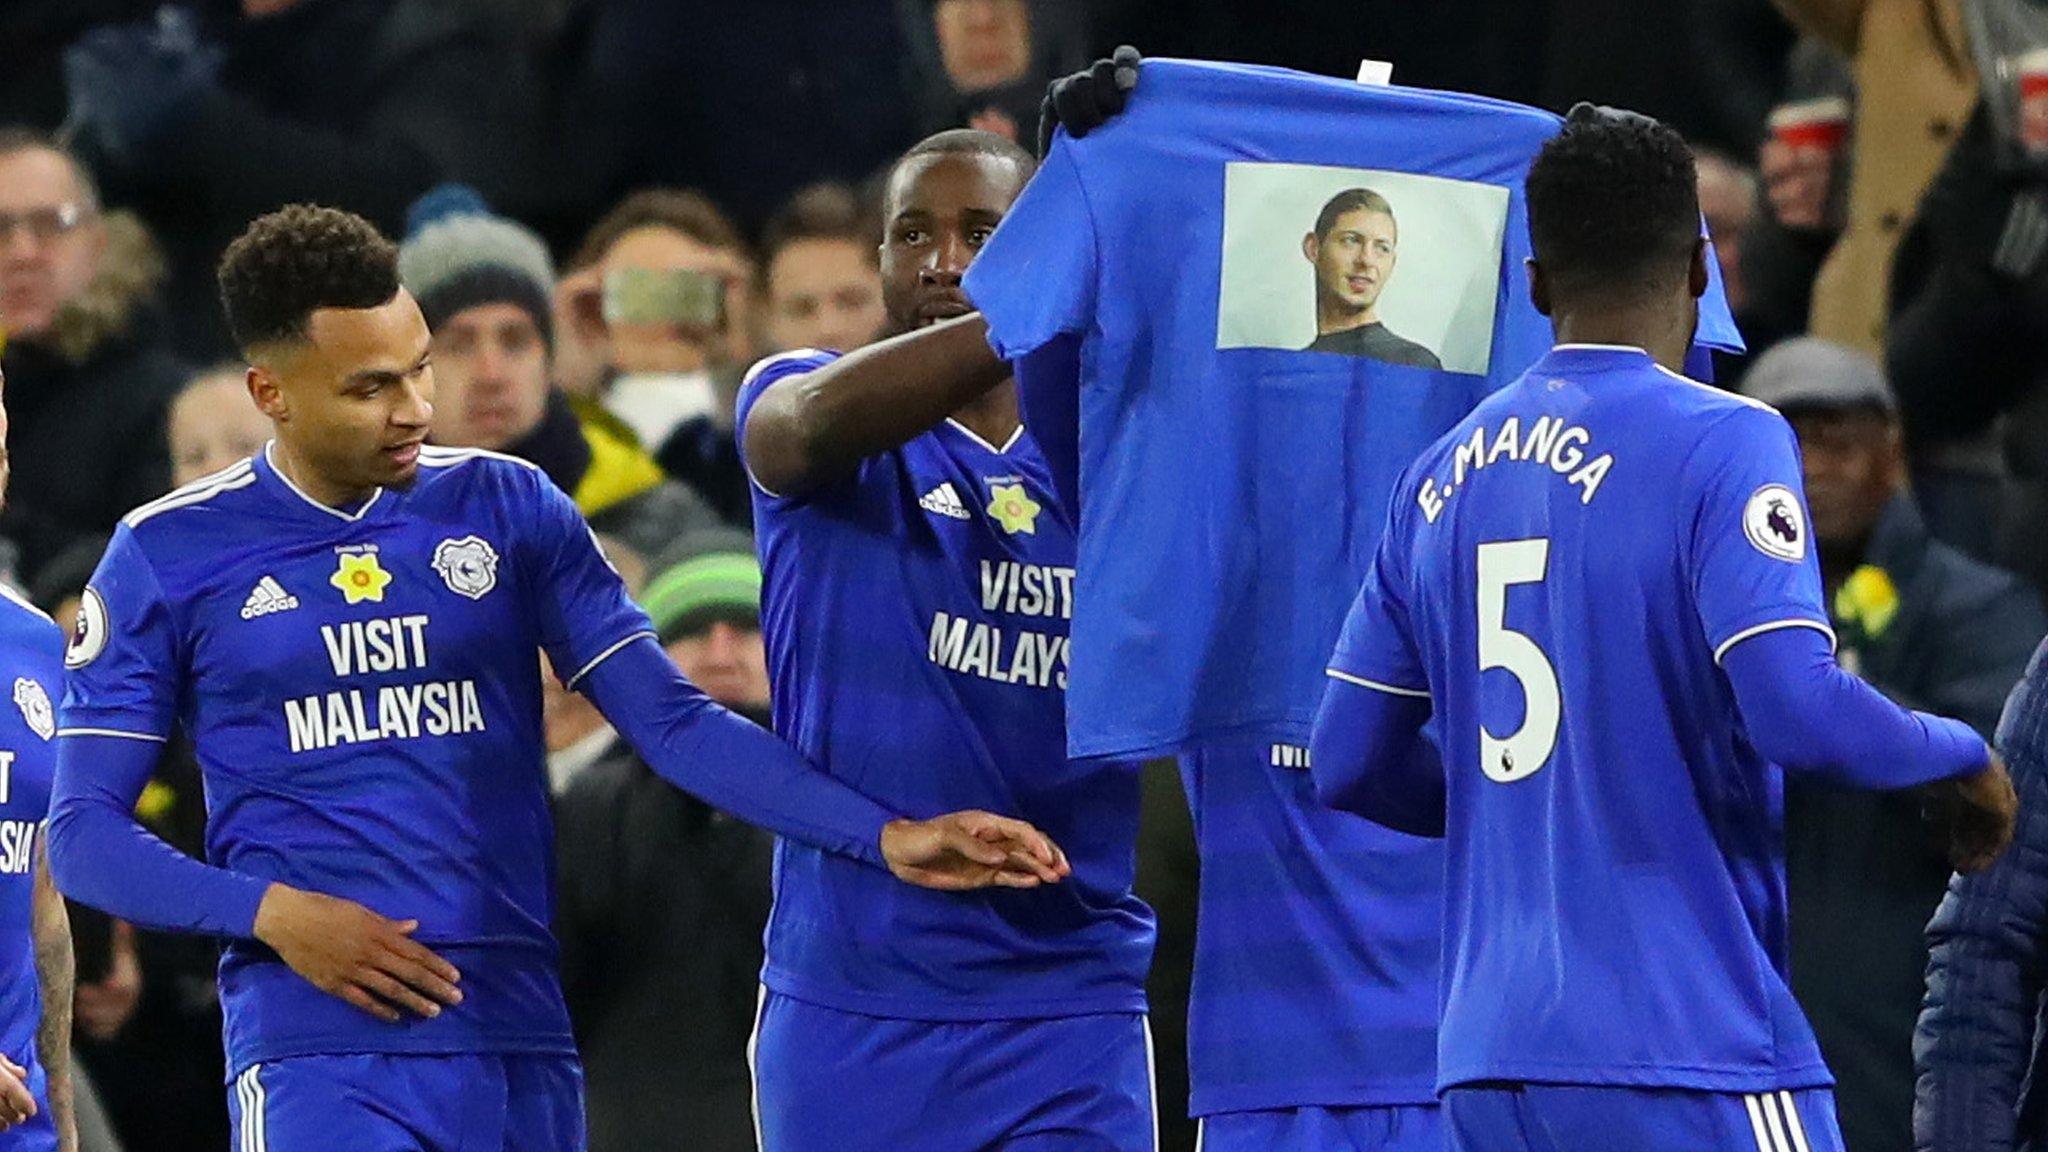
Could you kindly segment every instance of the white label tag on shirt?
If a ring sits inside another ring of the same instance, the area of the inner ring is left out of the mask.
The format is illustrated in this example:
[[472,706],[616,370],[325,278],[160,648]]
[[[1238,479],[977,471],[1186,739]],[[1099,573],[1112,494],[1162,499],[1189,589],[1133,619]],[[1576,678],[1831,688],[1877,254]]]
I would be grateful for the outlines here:
[[1392,62],[1368,59],[1363,59],[1360,64],[1356,78],[1358,83],[1371,86],[1385,86],[1390,84],[1393,67]]

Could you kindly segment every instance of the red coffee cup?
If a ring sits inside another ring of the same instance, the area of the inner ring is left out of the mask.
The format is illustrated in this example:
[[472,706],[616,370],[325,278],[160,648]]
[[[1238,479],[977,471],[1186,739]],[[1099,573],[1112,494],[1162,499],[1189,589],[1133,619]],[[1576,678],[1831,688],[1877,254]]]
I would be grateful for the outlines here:
[[2023,146],[2031,153],[2038,155],[2048,154],[2048,47],[2027,53],[2017,60],[2014,67],[2019,91],[2019,133]]
[[1841,148],[1847,141],[1851,123],[1851,104],[1844,97],[1824,97],[1781,105],[1770,114],[1768,126],[1773,138],[1789,148],[1818,150],[1831,153]]

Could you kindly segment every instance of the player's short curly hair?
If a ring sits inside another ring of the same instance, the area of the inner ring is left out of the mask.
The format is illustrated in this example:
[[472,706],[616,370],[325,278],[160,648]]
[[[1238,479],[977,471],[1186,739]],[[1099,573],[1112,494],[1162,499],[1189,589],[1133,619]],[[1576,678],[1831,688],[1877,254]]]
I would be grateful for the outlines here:
[[398,249],[368,221],[350,212],[298,203],[260,217],[227,248],[216,273],[230,333],[244,353],[268,345],[305,339],[312,314],[321,308],[375,308],[392,300],[399,290]]
[[1684,277],[1701,230],[1696,168],[1691,150],[1678,132],[1646,116],[1583,104],[1573,107],[1562,132],[1544,145],[1527,178],[1527,206],[1533,253],[1556,291],[1569,296],[1626,299],[1663,288]]

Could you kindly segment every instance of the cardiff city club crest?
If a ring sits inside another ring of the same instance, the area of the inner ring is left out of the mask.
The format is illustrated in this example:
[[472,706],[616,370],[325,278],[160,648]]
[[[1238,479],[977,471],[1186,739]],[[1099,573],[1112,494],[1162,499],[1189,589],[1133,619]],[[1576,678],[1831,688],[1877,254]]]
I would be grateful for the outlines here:
[[16,679],[13,689],[13,699],[31,729],[45,741],[51,739],[55,731],[54,713],[51,701],[44,688],[37,681],[24,677]]
[[499,556],[488,542],[479,537],[472,535],[457,539],[444,540],[435,549],[432,564],[450,590],[473,600],[479,600],[495,587]]

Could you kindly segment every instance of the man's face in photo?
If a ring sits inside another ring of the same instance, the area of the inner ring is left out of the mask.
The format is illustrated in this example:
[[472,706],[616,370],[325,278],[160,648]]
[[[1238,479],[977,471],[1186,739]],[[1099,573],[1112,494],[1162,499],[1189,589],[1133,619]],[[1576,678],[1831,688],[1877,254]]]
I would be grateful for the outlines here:
[[[1339,215],[1327,234],[1319,238],[1312,233],[1304,239],[1303,254],[1316,268],[1319,322],[1332,313],[1349,313],[1352,321],[1343,328],[1371,321],[1378,301],[1394,273],[1397,261],[1398,230],[1392,215],[1369,208],[1357,208]],[[1333,330],[1319,323],[1320,332]]]

